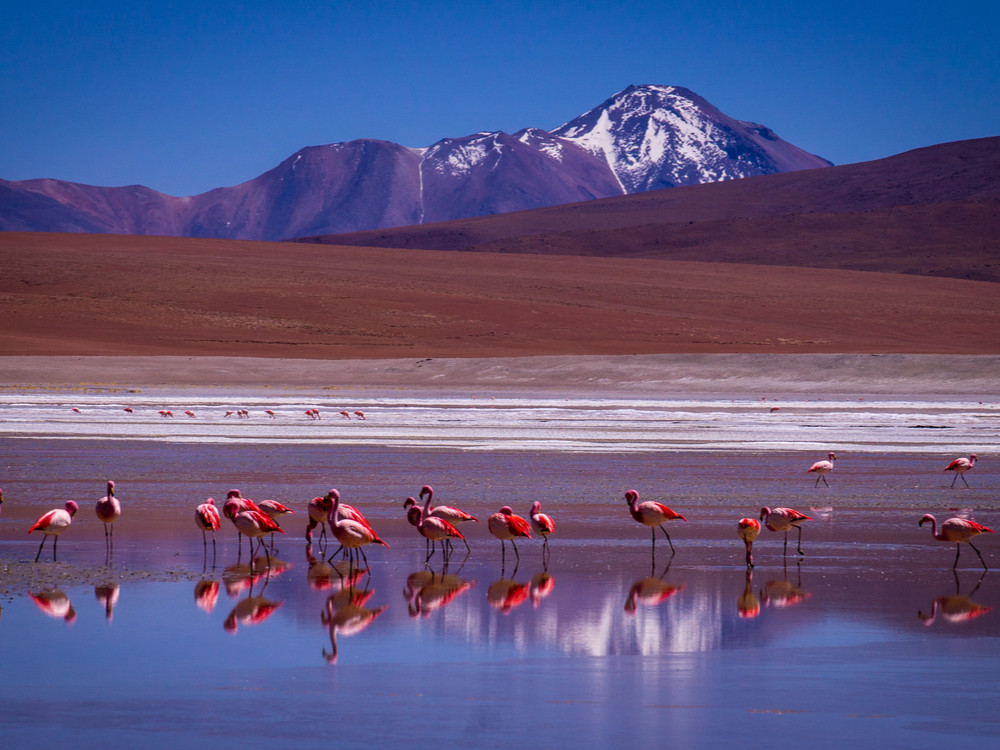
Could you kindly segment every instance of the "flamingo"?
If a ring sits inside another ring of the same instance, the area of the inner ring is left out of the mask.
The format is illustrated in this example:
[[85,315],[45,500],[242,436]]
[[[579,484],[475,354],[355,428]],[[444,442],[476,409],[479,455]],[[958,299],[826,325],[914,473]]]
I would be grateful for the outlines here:
[[195,521],[197,526],[202,530],[203,536],[203,545],[207,554],[207,538],[205,532],[210,531],[213,533],[213,557],[216,549],[215,533],[220,527],[220,516],[218,508],[216,507],[214,498],[210,497],[205,502],[197,506],[195,513]]
[[547,536],[555,531],[555,527],[554,520],[549,516],[541,512],[541,502],[535,501],[530,508],[529,515],[531,526],[534,531],[543,538],[543,556],[548,550]]
[[969,458],[957,458],[951,462],[943,471],[952,471],[956,473],[950,488],[954,488],[957,480],[960,476],[968,489],[969,485],[963,474],[974,467],[977,457],[975,453],[971,453]]
[[[241,512],[245,510],[253,510],[263,514],[263,512],[253,500],[242,497],[240,489],[232,489],[227,493],[227,497],[223,505],[222,513],[231,521],[235,524],[235,517]],[[242,537],[242,533],[237,526],[240,550],[241,552]]]
[[107,495],[97,500],[95,508],[96,515],[104,524],[106,543],[113,546],[113,523],[121,516],[121,508],[119,500],[115,496],[115,483],[109,480],[107,483]]
[[798,542],[797,551],[799,555],[804,555],[801,549],[801,523],[813,519],[791,508],[778,507],[773,509],[766,507],[762,507],[759,519],[764,522],[767,529],[773,532],[784,532],[784,554],[787,554],[787,532],[794,527],[798,528]]
[[355,416],[362,420],[366,420],[366,418],[364,412],[360,410],[358,410],[354,412]]
[[826,479],[825,475],[832,472],[836,458],[835,453],[831,452],[828,455],[828,459],[815,462],[806,472],[811,473],[815,472],[818,476],[814,486],[817,487],[821,479],[828,488],[829,484]]
[[349,412],[345,410],[344,410],[340,412],[340,415],[344,417],[348,420],[350,421],[351,418]]
[[956,542],[956,555],[953,565],[954,570],[957,566],[961,549],[961,543],[968,543],[978,556],[985,570],[989,570],[981,554],[971,540],[982,533],[994,533],[994,531],[974,521],[958,518],[951,518],[944,521],[938,530],[937,521],[933,515],[925,514],[918,523],[918,527],[929,521],[932,525],[932,536],[937,540],[943,542]]
[[[424,500],[426,495],[425,512],[429,516],[443,519],[454,525],[470,521],[479,522],[478,518],[467,513],[455,507],[439,505],[440,506],[430,506],[433,497],[434,491],[432,487],[428,485],[424,485],[419,494],[420,499]],[[404,501],[404,508],[409,506]]]
[[270,409],[264,409],[265,413],[272,419],[276,418],[276,415],[274,411]]
[[510,540],[516,556],[519,563],[519,554],[514,540],[519,537],[531,538],[529,523],[524,519],[514,514],[510,506],[504,506],[488,518],[488,528],[491,534],[501,541],[502,553],[502,566],[505,562],[505,541]]
[[367,568],[368,562],[363,547],[368,544],[373,543],[380,544],[388,548],[390,546],[382,540],[378,536],[369,524],[346,518],[340,516],[341,505],[339,492],[332,489],[330,495],[333,495],[333,504],[327,520],[331,531],[343,548],[348,550],[349,559],[353,562],[352,557],[354,549],[359,551]]
[[260,539],[270,533],[277,532],[284,533],[278,525],[266,514],[259,510],[249,509],[238,512],[232,520],[240,533],[247,536],[250,540],[250,555],[251,567],[253,563],[253,540],[258,539],[258,545],[264,547],[268,568],[272,567],[268,549]]
[[[442,553],[446,563],[450,557],[450,538],[459,538],[466,544],[467,550],[471,551],[462,533],[451,523],[443,518],[430,516],[427,512],[430,502],[429,496],[423,509],[413,506],[419,510],[419,514],[416,518],[417,522],[416,526],[420,534],[430,541],[431,549],[425,560],[425,564],[434,553],[434,542],[441,542]],[[411,513],[408,513],[408,520],[410,520]]]
[[185,414],[190,417],[195,417],[195,413],[191,410],[185,410]]
[[41,516],[29,530],[29,534],[37,530],[41,531],[44,535],[36,556],[35,563],[39,558],[46,539],[50,536],[54,536],[53,551],[53,560],[56,561],[58,538],[70,525],[79,507],[75,501],[70,500],[65,503],[65,509],[57,509],[51,510]]
[[[280,518],[286,515],[295,514],[294,510],[275,500],[267,499],[259,502],[258,507],[275,522]],[[271,543],[272,549],[274,542],[273,532],[271,538]]]
[[134,413],[133,412],[133,408],[129,407],[124,407],[123,410],[124,411],[130,414]]
[[667,539],[673,554],[675,551],[668,533],[662,524],[672,520],[687,520],[685,517],[662,504],[654,501],[639,502],[639,493],[633,489],[626,492],[625,499],[628,504],[630,513],[634,520],[651,528],[652,549],[655,556],[655,528],[660,527]]
[[738,523],[738,533],[740,537],[744,542],[746,547],[746,564],[748,569],[754,567],[752,555],[752,544],[759,534],[761,529],[760,523],[757,519],[749,518],[742,518]]

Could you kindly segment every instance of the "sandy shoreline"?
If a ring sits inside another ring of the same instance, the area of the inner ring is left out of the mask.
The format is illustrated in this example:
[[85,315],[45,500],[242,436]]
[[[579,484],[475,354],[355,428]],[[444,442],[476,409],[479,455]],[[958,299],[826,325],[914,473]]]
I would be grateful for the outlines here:
[[217,388],[251,390],[274,388],[357,391],[545,393],[669,395],[708,394],[776,395],[781,394],[858,395],[973,396],[985,400],[1000,395],[1000,355],[821,354],[666,354],[622,356],[542,356],[514,358],[317,360],[234,357],[0,356],[0,386],[6,389],[106,387],[127,388]]

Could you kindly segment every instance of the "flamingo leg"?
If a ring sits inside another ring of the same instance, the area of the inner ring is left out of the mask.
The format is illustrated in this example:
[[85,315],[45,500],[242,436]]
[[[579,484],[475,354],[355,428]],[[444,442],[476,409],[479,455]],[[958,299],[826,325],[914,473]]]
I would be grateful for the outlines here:
[[753,562],[751,550],[752,544],[748,542],[746,545],[746,564],[748,569],[754,567]]
[[785,531],[784,538],[784,542],[783,555],[787,556],[787,531]]
[[55,562],[57,559],[57,550],[58,536],[54,536],[53,553],[53,561]]
[[821,474],[820,477],[822,478],[824,485],[828,487],[830,486],[824,475]]
[[960,543],[956,543],[956,556],[953,565],[953,571],[957,566],[961,549]]
[[799,555],[804,555],[801,549],[801,526],[798,526],[798,540],[797,551]]
[[43,547],[46,539],[46,535],[43,534],[42,539],[42,541],[39,547],[38,551],[36,555],[35,562],[38,562]]
[[519,564],[519,553],[517,549],[516,545],[513,539],[511,539],[511,543],[515,553],[518,564]]
[[967,488],[970,488],[970,486],[967,481],[964,477],[964,474],[960,474],[958,475],[962,478],[963,482]]
[[[660,527],[667,539],[673,553],[675,554],[675,550],[673,546],[669,535],[665,528],[661,525]],[[655,529],[654,531],[654,539],[655,537]]]
[[979,550],[973,545],[971,541],[969,543],[972,548],[977,554],[982,564],[983,564],[984,570],[989,570]]

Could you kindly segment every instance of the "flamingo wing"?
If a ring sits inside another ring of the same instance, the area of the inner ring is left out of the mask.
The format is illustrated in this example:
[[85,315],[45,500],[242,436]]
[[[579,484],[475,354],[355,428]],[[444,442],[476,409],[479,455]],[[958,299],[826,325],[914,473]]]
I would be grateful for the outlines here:
[[58,509],[49,511],[41,516],[29,530],[29,534],[36,530],[45,530],[50,525],[58,510]]

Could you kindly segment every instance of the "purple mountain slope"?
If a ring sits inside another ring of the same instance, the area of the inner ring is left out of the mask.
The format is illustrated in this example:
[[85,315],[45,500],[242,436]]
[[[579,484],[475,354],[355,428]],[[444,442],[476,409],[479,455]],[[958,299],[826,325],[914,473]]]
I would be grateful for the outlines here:
[[271,170],[242,184],[188,197],[172,197],[141,186],[107,188],[53,180],[0,181],[0,230],[110,233],[273,240],[413,225],[530,209],[670,187],[829,166],[828,162],[782,140],[766,127],[731,119],[694,93],[680,87],[632,85],[599,106],[550,132],[528,128],[514,134],[491,132],[440,141],[427,148],[414,149],[383,141],[361,140],[302,149]]

